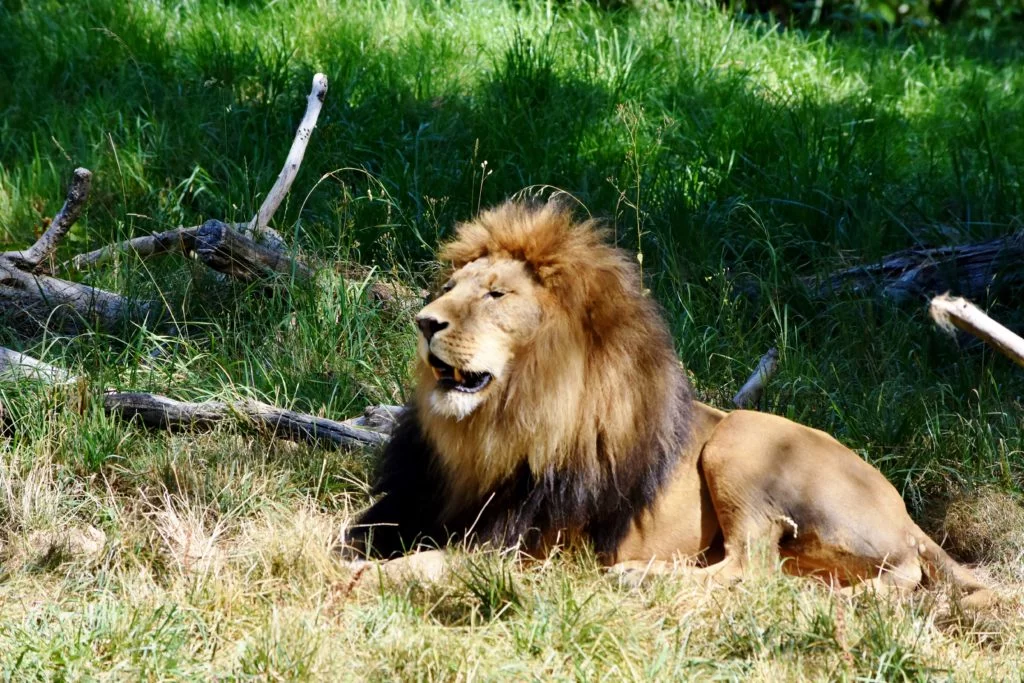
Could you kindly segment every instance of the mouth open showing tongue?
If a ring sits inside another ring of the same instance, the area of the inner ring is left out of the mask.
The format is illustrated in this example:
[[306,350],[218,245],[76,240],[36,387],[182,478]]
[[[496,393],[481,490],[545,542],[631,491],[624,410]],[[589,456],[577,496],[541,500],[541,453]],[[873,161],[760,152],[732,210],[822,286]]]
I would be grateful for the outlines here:
[[428,356],[428,360],[438,385],[445,390],[452,390],[467,393],[476,393],[485,388],[491,382],[492,374],[485,372],[474,372],[462,371],[444,362],[431,352]]

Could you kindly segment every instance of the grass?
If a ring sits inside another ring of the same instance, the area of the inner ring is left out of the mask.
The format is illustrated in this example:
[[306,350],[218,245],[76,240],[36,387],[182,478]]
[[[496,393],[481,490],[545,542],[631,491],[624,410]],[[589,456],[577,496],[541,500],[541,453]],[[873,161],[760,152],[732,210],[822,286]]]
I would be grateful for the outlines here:
[[[641,253],[645,277],[670,318],[680,354],[703,397],[723,406],[768,346],[779,346],[783,362],[763,407],[830,431],[877,464],[903,493],[916,519],[955,536],[953,547],[1011,585],[1019,580],[1020,536],[999,525],[1019,525],[1024,463],[1024,375],[980,346],[960,346],[934,330],[923,309],[865,296],[812,301],[802,281],[911,245],[960,243],[1019,230],[1024,216],[1024,42],[1011,34],[987,39],[949,33],[800,33],[742,21],[700,3],[649,3],[614,11],[579,2],[353,1],[12,2],[0,6],[0,243],[23,246],[58,207],[71,169],[80,164],[96,172],[91,207],[70,235],[64,256],[147,231],[251,216],[281,166],[314,71],[328,73],[331,89],[292,197],[275,219],[276,228],[325,263],[354,260],[416,287],[432,281],[431,250],[459,219],[522,189],[548,185],[571,191],[591,213],[610,218],[620,245]],[[807,582],[770,577],[707,595],[666,579],[632,592],[601,576],[590,557],[563,558],[529,570],[492,556],[462,558],[457,577],[438,587],[404,585],[363,600],[344,595],[347,576],[328,551],[344,521],[365,503],[372,453],[334,454],[224,431],[210,435],[155,435],[106,417],[79,389],[0,384],[0,402],[16,429],[0,441],[0,668],[6,678],[593,679],[995,679],[1014,676],[1024,662],[1018,597],[994,617],[976,621],[925,594],[903,602],[837,597]],[[326,268],[313,284],[270,293],[215,279],[202,268],[176,259],[147,263],[127,258],[83,278],[121,292],[164,298],[192,333],[158,358],[159,330],[24,335],[0,324],[0,341],[87,377],[88,386],[155,390],[190,399],[250,396],[335,418],[403,399],[414,345],[408,312],[368,303],[363,287]],[[1012,298],[980,302],[1012,325],[1024,323]]]

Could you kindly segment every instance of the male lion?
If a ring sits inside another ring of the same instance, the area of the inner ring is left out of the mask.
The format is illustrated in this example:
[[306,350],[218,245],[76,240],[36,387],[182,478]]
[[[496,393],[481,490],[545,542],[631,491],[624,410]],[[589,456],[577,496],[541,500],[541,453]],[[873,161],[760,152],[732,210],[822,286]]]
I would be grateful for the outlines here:
[[[544,556],[555,544],[590,543],[602,562],[624,572],[684,571],[717,582],[742,576],[755,543],[766,546],[788,573],[820,575],[843,586],[868,579],[881,587],[913,588],[924,578],[945,578],[979,599],[989,591],[965,568],[955,562],[912,521],[899,494],[880,472],[827,434],[773,415],[747,411],[724,412],[695,401],[657,304],[644,295],[633,259],[607,243],[593,221],[575,222],[564,207],[509,202],[462,225],[439,255],[452,269],[438,297],[417,314],[419,363],[416,395],[384,452],[375,490],[378,498],[349,531],[348,547],[371,557],[394,558],[424,546],[439,548],[452,541],[520,548],[532,557]],[[417,553],[382,565],[389,575],[413,567],[417,573],[436,574],[444,559],[435,551]]]

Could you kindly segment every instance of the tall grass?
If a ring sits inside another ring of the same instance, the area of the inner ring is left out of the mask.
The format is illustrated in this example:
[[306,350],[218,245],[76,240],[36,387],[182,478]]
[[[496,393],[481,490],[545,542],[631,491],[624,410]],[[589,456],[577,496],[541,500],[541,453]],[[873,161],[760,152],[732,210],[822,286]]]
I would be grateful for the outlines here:
[[[244,220],[253,214],[281,166],[314,71],[327,73],[331,89],[294,191],[274,225],[316,259],[376,266],[374,275],[421,286],[433,280],[432,250],[458,220],[523,189],[562,188],[611,224],[621,246],[638,252],[650,287],[670,318],[680,352],[702,397],[723,406],[768,346],[779,346],[783,363],[762,407],[830,431],[885,471],[921,521],[940,520],[945,499],[986,487],[1015,496],[1022,486],[1024,378],[1007,361],[934,332],[922,309],[864,295],[814,301],[804,282],[909,245],[956,244],[1019,230],[1024,212],[1024,41],[1010,34],[988,39],[941,33],[809,34],[742,20],[700,3],[651,2],[612,11],[590,2],[350,1],[13,1],[0,12],[0,245],[25,245],[58,206],[71,168],[83,164],[97,174],[89,210],[69,236],[66,256],[118,239],[207,219]],[[1010,675],[1024,651],[1012,621],[975,625],[919,599],[906,603],[840,598],[804,583],[772,578],[710,597],[665,581],[632,593],[601,577],[589,558],[567,558],[527,572],[501,558],[472,558],[442,587],[400,586],[370,601],[344,595],[346,577],[327,552],[348,515],[365,503],[370,453],[337,455],[239,435],[228,427],[212,436],[154,435],[107,417],[76,387],[52,388],[0,384],[0,403],[14,428],[0,443],[0,668],[8,677],[585,678],[924,678]],[[409,312],[368,303],[363,283],[325,269],[312,284],[268,291],[224,281],[182,260],[143,263],[128,258],[82,277],[113,290],[166,299],[187,336],[169,341],[152,329],[25,337],[0,324],[0,344],[22,348],[84,376],[93,391],[106,386],[159,391],[190,399],[250,396],[334,417],[353,415],[368,403],[403,401],[413,349]],[[1017,301],[982,301],[1012,325],[1023,322]],[[106,536],[98,553],[68,536],[91,527]],[[992,571],[1017,578],[1012,543]]]

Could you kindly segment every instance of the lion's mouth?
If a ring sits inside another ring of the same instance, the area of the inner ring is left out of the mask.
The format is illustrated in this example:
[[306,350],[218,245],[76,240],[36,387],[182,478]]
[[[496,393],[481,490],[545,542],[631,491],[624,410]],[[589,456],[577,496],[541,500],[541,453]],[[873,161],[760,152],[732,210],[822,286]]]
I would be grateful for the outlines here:
[[492,374],[485,372],[472,372],[459,370],[441,360],[431,352],[428,356],[428,362],[439,386],[445,390],[453,390],[465,393],[477,393],[486,387],[492,379]]

